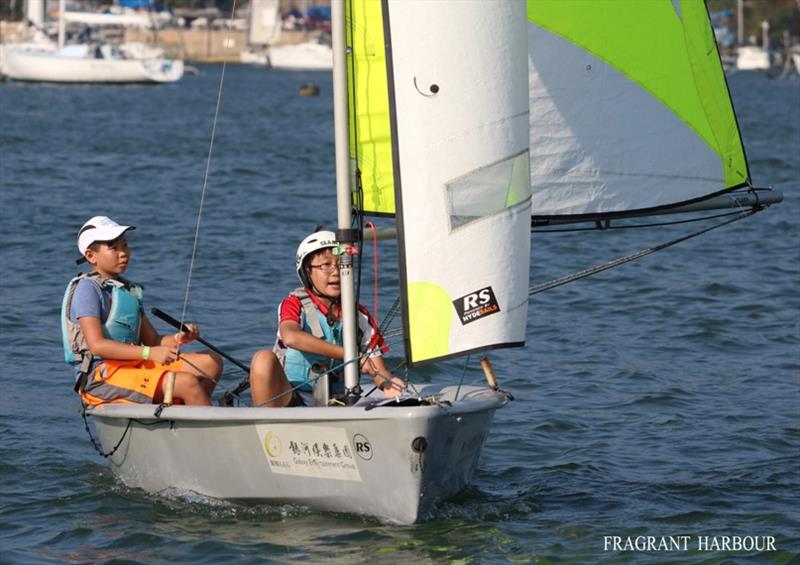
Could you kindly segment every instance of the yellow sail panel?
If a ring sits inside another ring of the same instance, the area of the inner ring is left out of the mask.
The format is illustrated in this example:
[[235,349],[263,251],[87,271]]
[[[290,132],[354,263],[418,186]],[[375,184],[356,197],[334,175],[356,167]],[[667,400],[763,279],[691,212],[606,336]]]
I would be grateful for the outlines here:
[[346,24],[348,49],[347,62],[349,117],[349,145],[351,168],[351,187],[357,188],[360,181],[361,192],[357,192],[355,204],[368,214],[394,214],[395,204],[390,120],[383,18],[381,2],[374,0],[348,0],[346,4]]
[[449,344],[450,330],[453,319],[453,308],[452,299],[442,287],[432,283],[419,282],[410,284],[407,290],[409,317],[415,321],[414,325],[410,328],[408,339],[416,361],[445,357],[451,353]]

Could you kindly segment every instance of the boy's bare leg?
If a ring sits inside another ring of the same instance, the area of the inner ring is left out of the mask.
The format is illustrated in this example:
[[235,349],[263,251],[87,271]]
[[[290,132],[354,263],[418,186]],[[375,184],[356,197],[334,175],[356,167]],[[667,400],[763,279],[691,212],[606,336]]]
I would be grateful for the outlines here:
[[[183,400],[186,405],[210,405],[210,401],[209,396],[205,389],[200,383],[196,375],[185,372],[175,372],[174,398],[179,398]],[[166,379],[162,377],[160,384],[159,382],[158,393],[154,399],[154,403],[160,403],[164,393],[163,389]]]
[[[291,386],[275,354],[269,350],[260,350],[252,357],[250,377],[251,393],[254,406],[262,405],[268,407],[284,407],[290,403],[292,396],[290,392]],[[272,398],[276,399],[267,403]]]
[[187,373],[195,375],[198,380],[205,391],[207,396],[210,397],[222,373],[223,362],[220,356],[213,352],[202,353],[182,353],[181,356],[188,362],[184,364],[184,369]]

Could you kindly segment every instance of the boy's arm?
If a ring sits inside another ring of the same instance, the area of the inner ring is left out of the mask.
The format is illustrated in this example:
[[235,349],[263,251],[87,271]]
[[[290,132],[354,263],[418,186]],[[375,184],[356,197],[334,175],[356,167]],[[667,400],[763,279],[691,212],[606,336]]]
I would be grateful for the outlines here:
[[[105,337],[99,318],[88,316],[84,316],[79,319],[81,331],[93,356],[117,360],[135,360],[142,359],[143,347],[138,345],[122,343]],[[151,350],[150,358],[161,363],[173,362],[177,357],[169,348],[163,347],[155,348]]]
[[[286,347],[309,353],[325,356],[341,361],[345,357],[343,348],[316,337],[302,329],[301,325],[295,321],[285,319],[280,325],[280,339]],[[382,356],[377,355],[362,361],[361,371],[370,375],[378,387],[389,397],[399,396],[406,387],[406,382],[392,374],[385,365]]]
[[292,320],[284,320],[279,327],[281,340],[286,347],[305,352],[324,356],[339,360],[343,360],[344,354],[343,348],[316,337],[302,329],[301,325],[297,322]]
[[361,372],[369,374],[378,388],[383,391],[385,396],[390,397],[400,396],[407,386],[403,379],[392,374],[386,366],[382,356],[377,355],[372,357],[367,357],[362,363]]
[[142,315],[140,333],[141,342],[146,345],[155,346],[163,346],[172,348],[189,343],[199,336],[199,332],[195,324],[185,324],[192,332],[182,332],[161,336],[152,325],[147,316]]

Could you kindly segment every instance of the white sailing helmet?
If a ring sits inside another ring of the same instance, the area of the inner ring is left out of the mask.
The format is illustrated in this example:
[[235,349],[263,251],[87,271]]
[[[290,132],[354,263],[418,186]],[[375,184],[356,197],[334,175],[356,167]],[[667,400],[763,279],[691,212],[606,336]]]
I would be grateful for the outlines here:
[[305,259],[311,254],[322,249],[331,248],[336,248],[338,244],[336,236],[334,232],[324,230],[315,232],[306,237],[298,246],[296,254],[296,272],[302,284],[307,287],[310,284],[303,269]]

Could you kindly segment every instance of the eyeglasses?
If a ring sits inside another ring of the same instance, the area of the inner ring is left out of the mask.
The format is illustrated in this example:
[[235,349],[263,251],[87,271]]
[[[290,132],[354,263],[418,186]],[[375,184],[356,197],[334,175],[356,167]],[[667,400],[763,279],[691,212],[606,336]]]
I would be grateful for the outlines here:
[[339,269],[339,263],[324,263],[317,265],[309,265],[309,269],[319,269],[322,273],[329,274]]

